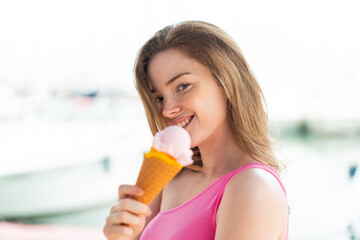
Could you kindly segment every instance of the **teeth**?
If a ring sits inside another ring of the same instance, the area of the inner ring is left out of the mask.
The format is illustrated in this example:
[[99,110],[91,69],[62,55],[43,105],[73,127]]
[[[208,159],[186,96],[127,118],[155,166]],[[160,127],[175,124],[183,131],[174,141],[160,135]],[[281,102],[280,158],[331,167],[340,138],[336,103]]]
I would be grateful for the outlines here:
[[190,119],[188,118],[183,121],[177,124],[176,125],[180,127],[183,127],[190,122]]
[[178,125],[176,126],[183,127],[189,123],[190,121],[190,119],[185,119],[185,120],[177,124]]

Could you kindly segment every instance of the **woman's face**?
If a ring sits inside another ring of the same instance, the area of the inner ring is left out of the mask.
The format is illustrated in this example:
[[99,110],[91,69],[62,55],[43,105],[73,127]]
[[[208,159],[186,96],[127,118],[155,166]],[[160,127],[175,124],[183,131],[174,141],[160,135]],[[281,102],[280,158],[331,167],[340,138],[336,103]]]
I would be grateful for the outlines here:
[[171,49],[156,54],[149,63],[148,73],[150,79],[152,92],[166,125],[179,125],[188,131],[191,137],[192,143],[191,147],[199,146],[206,141],[223,133],[227,123],[226,118],[226,98],[221,89],[217,84],[209,69],[194,59],[189,57],[178,50]]

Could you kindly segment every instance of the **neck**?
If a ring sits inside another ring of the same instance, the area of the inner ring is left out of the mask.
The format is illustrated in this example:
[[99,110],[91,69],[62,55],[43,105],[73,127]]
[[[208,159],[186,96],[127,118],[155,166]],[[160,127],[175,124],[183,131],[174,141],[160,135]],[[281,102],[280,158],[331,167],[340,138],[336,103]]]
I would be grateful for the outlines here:
[[231,129],[229,127],[223,130],[218,136],[212,138],[198,146],[200,151],[203,164],[203,174],[208,177],[217,176],[221,176],[246,164],[254,161],[242,151],[238,147],[233,136]]

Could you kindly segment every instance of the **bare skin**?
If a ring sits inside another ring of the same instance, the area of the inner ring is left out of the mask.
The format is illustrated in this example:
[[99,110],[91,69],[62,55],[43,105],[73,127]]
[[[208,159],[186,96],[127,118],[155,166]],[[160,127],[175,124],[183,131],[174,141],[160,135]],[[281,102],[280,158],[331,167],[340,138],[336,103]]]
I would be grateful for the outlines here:
[[108,240],[132,240],[141,233],[143,229],[146,224],[146,217],[150,217],[155,213],[150,210],[152,206],[155,211],[157,209],[151,205],[150,207],[138,201],[132,199],[131,196],[139,196],[143,194],[143,190],[135,186],[131,185],[121,185],[118,190],[118,194],[119,198],[118,202],[111,208],[109,215],[106,220],[106,224],[103,229],[103,231]]
[[[119,201],[112,210],[103,231],[109,240],[138,239],[142,231],[147,224],[159,211],[169,210],[182,204],[196,196],[220,177],[248,163],[257,162],[240,150],[235,142],[231,129],[226,118],[226,98],[208,68],[177,50],[171,49],[159,53],[152,58],[149,65],[149,75],[155,99],[164,120],[169,125],[175,125],[185,119],[190,119],[189,123],[184,127],[191,136],[192,147],[198,146],[200,150],[204,168],[200,171],[185,169],[164,188],[162,193],[148,206],[152,210],[152,214],[139,202],[129,200],[128,195],[136,195],[135,186],[119,187]],[[227,185],[217,213],[217,219],[216,240],[229,239],[266,240],[285,240],[287,221],[287,206],[285,197],[277,180],[269,173],[260,169],[249,169],[234,176]]]

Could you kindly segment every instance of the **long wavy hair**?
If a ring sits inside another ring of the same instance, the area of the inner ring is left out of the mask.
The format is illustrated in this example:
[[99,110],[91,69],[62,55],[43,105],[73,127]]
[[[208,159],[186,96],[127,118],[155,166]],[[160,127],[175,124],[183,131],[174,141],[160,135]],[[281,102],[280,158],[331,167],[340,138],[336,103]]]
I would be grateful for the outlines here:
[[[222,30],[216,26],[205,22],[197,21],[188,21],[168,26],[157,32],[154,36],[149,39],[139,51],[134,65],[135,77],[135,85],[144,106],[148,122],[153,135],[166,127],[165,123],[162,119],[161,114],[151,92],[150,83],[148,73],[148,67],[151,60],[157,53],[170,49],[175,49],[181,51],[202,64],[208,67],[227,98],[227,118],[230,124],[237,146],[244,152],[260,163],[273,167],[279,171],[282,166],[281,162],[274,156],[271,139],[268,134],[268,119],[267,114],[264,108],[265,103],[264,96],[260,87],[249,67],[240,49],[232,38]],[[198,169],[202,167],[201,155],[198,148],[194,147],[194,165],[189,168]]]

